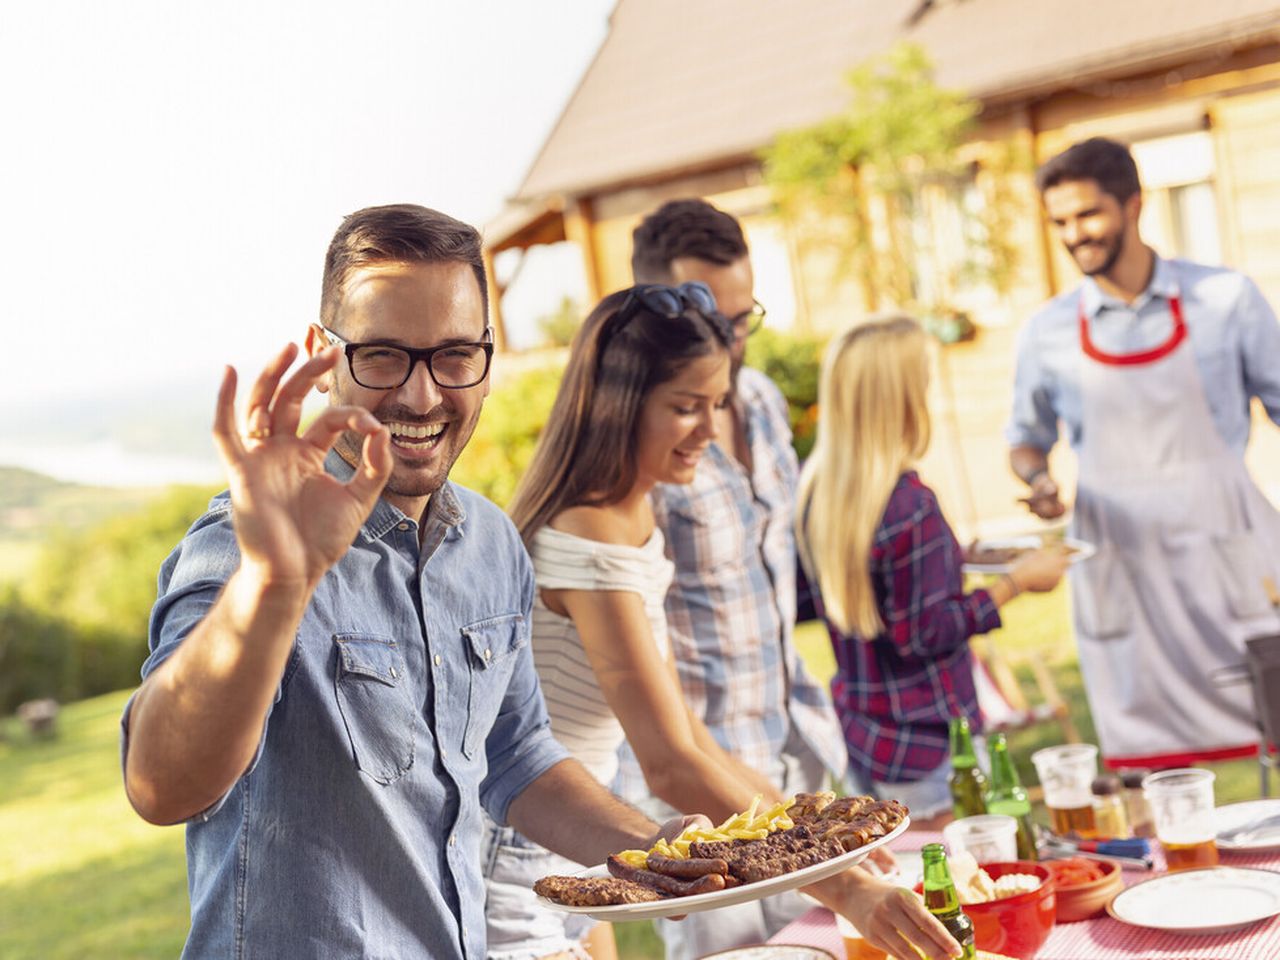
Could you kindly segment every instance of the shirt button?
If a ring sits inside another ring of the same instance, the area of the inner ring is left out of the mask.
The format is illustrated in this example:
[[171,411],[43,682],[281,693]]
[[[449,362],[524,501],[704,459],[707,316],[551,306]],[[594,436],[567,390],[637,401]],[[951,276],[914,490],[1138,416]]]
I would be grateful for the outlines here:
[[442,655],[436,654],[433,659],[434,664],[437,666],[441,665],[442,661]]
[[491,659],[491,649],[486,648],[483,653],[484,659],[488,660]]
[[439,751],[439,755],[442,760],[447,759],[447,751],[442,747]]
[[398,675],[396,670],[393,666],[389,671],[390,677],[393,679],[397,678]]
[[449,838],[448,842],[451,847],[456,845],[456,834],[451,834]]
[[397,529],[401,531],[406,531],[410,529],[410,524],[406,522],[402,522],[397,525]]

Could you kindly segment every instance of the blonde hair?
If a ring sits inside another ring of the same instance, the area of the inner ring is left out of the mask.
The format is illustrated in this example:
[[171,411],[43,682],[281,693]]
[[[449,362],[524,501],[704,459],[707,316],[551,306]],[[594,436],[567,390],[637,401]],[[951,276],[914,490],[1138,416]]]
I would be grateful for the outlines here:
[[880,316],[844,332],[832,341],[824,359],[819,392],[820,419],[814,448],[800,477],[797,530],[801,553],[810,575],[819,586],[828,620],[842,632],[872,639],[884,631],[869,571],[873,540],[896,482],[928,449],[931,426],[926,403],[929,373],[928,341],[922,327],[908,316]]

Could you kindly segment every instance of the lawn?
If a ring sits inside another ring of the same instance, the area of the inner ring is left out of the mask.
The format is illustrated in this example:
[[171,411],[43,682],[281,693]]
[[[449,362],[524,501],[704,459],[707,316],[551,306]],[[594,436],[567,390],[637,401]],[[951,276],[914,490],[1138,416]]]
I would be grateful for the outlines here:
[[0,956],[8,960],[109,960],[176,957],[180,953],[188,922],[182,830],[148,826],[131,811],[121,788],[117,733],[126,692],[100,696],[66,707],[60,718],[60,735],[53,741],[32,741],[12,720],[5,724],[6,742],[0,742]]
[[[34,742],[11,718],[0,727],[0,885],[0,956],[6,960],[111,960],[177,957],[188,923],[182,830],[147,826],[130,810],[121,788],[118,762],[118,717],[128,693],[122,691],[69,705],[62,713],[58,739]],[[1033,652],[1050,662],[1052,675],[1083,738],[1092,739],[1092,728],[1072,648],[1065,632],[1066,595],[1059,593],[1021,599],[1007,608],[1006,625],[992,640],[1005,655]],[[1219,804],[1257,797],[1257,763],[1244,760],[1215,765]],[[1034,782],[1028,757],[1033,750],[1062,740],[1058,724],[1047,721],[1013,732],[1010,744],[1028,785]],[[629,960],[661,957],[661,947],[648,923],[621,925],[616,929],[621,955]],[[796,642],[814,674],[825,680],[834,667],[825,633],[814,623],[799,629]],[[1032,689],[1025,667],[1020,678]]]

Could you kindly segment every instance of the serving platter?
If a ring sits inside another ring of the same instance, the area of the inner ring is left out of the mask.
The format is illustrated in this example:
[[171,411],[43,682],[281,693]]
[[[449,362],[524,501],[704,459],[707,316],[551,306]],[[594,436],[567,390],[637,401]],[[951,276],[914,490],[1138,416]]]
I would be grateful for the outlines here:
[[[856,849],[801,869],[775,877],[714,892],[639,903],[598,906],[568,906],[539,896],[538,901],[547,908],[570,913],[584,914],[603,921],[628,921],[654,919],[705,911],[752,901],[816,882],[856,865],[876,849],[892,842],[910,826],[909,815],[889,833]],[[579,877],[609,877],[607,868],[602,864],[572,874]]]
[[1106,907],[1112,918],[1137,926],[1180,933],[1215,933],[1239,928],[1280,914],[1280,873],[1260,869],[1219,866],[1175,872],[1137,883],[1116,895]]
[[[979,551],[1014,549],[1026,551],[1034,550],[1053,543],[1035,535],[1018,537],[979,539],[969,548],[964,549],[967,558],[971,549]],[[990,574],[1010,573],[1014,560],[984,562],[980,560],[965,559],[962,564],[962,570],[967,573]],[[1069,563],[1073,564],[1087,559],[1096,553],[1096,545],[1071,537],[1063,537],[1060,542],[1072,551],[1069,558]]]

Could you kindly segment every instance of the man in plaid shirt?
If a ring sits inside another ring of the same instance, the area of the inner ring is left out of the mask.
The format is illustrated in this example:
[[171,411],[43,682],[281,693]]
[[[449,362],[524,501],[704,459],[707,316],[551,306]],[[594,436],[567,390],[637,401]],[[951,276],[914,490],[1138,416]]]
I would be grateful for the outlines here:
[[[719,439],[708,448],[691,485],[659,485],[653,495],[654,510],[677,570],[666,604],[671,642],[684,695],[725,750],[781,787],[782,795],[823,788],[828,773],[842,778],[847,761],[841,730],[826,691],[808,675],[792,644],[796,610],[794,502],[798,470],[784,397],[765,373],[742,366],[747,338],[763,321],[764,309],[753,298],[753,274],[742,229],[734,218],[702,200],[672,200],[646,218],[634,232],[633,271],[637,283],[707,282],[737,335],[733,349],[734,399],[719,415]],[[662,925],[668,957],[695,956],[741,943],[763,941],[807,906],[793,893],[723,910]],[[649,795],[634,758],[624,745],[619,793],[638,800]]]

